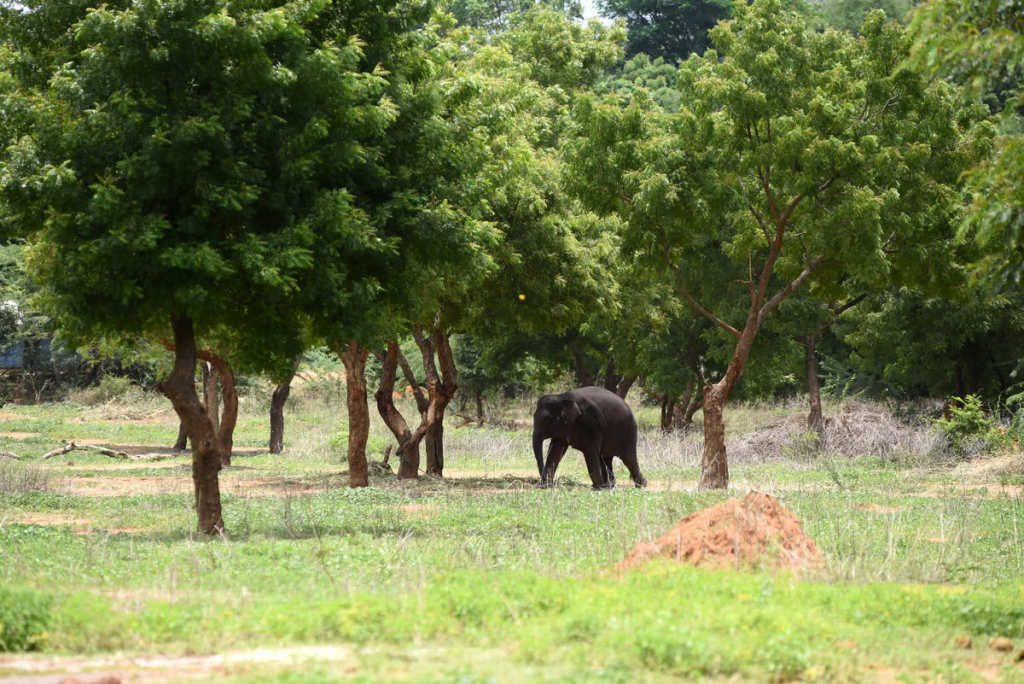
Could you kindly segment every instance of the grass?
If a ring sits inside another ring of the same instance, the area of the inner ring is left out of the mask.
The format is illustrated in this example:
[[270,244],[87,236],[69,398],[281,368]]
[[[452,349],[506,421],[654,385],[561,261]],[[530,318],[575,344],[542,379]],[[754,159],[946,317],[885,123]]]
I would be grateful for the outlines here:
[[[910,467],[898,458],[803,457],[732,465],[734,494],[750,489],[768,491],[799,516],[827,559],[812,576],[704,570],[657,562],[620,576],[608,570],[638,542],[657,537],[683,517],[728,496],[692,490],[698,466],[695,438],[644,431],[641,463],[653,487],[600,493],[589,490],[581,456],[567,455],[554,490],[537,490],[528,434],[481,429],[446,430],[448,479],[399,483],[391,476],[374,477],[371,489],[349,490],[337,447],[345,413],[340,396],[322,391],[288,406],[285,456],[245,455],[221,475],[228,538],[211,541],[195,538],[188,460],[126,465],[94,453],[76,452],[55,461],[0,462],[0,604],[0,615],[22,635],[21,646],[51,654],[190,653],[331,643],[347,650],[342,661],[318,658],[293,666],[247,664],[230,670],[240,680],[256,682],[389,681],[484,682],[549,681],[572,682],[668,681],[678,678],[843,681],[1024,679],[1012,656],[985,649],[988,637],[1007,636],[1024,646],[1024,500],[1008,480],[972,479],[946,466]],[[11,441],[18,454],[42,454],[69,436],[164,447],[178,431],[173,417],[136,398],[133,405],[15,407],[5,413],[4,432],[37,432],[40,436]],[[248,396],[243,400],[239,444],[261,445],[267,428],[260,397]],[[739,418],[750,430],[786,418],[800,406],[745,408]],[[952,640],[963,633],[974,638],[976,649],[959,650]],[[519,418],[530,410],[524,401],[504,408]],[[371,432],[381,446],[387,435],[376,421]]]

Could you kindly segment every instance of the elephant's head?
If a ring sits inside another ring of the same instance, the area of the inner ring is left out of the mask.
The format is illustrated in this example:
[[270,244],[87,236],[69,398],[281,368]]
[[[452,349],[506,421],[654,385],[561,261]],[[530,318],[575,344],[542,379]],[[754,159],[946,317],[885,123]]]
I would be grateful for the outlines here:
[[542,463],[543,440],[551,438],[563,438],[569,435],[572,425],[581,414],[580,407],[572,397],[566,394],[560,395],[549,395],[541,397],[538,401],[534,416],[533,437],[533,447],[538,464]]

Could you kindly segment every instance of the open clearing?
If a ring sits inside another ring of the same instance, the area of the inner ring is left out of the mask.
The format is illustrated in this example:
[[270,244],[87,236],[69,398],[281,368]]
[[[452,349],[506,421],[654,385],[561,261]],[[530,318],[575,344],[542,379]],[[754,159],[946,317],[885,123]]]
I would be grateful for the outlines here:
[[[220,474],[228,536],[210,542],[196,538],[189,454],[158,461],[121,461],[79,450],[45,462],[36,459],[70,437],[132,453],[166,453],[178,430],[173,420],[110,420],[107,414],[151,415],[160,404],[100,409],[67,405],[9,408],[2,416],[0,446],[24,458],[0,463],[0,582],[10,600],[41,607],[46,630],[38,652],[0,656],[0,682],[36,684],[234,679],[247,682],[408,681],[449,682],[657,682],[691,678],[715,681],[1024,681],[1024,499],[1014,460],[996,475],[998,460],[958,465],[917,453],[873,455],[806,454],[796,438],[780,446],[778,432],[802,406],[773,406],[733,411],[733,490],[727,494],[695,491],[700,436],[659,435],[649,409],[641,409],[641,464],[652,486],[636,491],[622,472],[615,492],[592,492],[579,454],[569,452],[553,490],[537,490],[528,433],[469,428],[446,430],[446,478],[399,482],[391,475],[373,476],[370,490],[350,490],[337,436],[345,433],[343,402],[338,394],[304,397],[301,390],[287,417],[286,455],[265,454],[266,421],[258,401],[244,399],[234,465]],[[708,570],[655,560],[619,574],[611,570],[638,543],[656,540],[689,514],[753,490],[771,494],[799,517],[825,562],[800,576],[766,570]],[[371,460],[379,460],[387,435],[376,421],[371,431]],[[990,640],[1008,638],[1011,650],[995,650]]]

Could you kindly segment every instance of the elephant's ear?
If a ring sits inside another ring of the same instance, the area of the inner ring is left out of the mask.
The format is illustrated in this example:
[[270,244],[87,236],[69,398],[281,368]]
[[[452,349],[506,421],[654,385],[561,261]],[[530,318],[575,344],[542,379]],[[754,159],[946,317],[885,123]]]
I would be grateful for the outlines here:
[[568,398],[563,400],[562,409],[562,416],[568,423],[572,423],[582,414],[577,404],[574,400]]

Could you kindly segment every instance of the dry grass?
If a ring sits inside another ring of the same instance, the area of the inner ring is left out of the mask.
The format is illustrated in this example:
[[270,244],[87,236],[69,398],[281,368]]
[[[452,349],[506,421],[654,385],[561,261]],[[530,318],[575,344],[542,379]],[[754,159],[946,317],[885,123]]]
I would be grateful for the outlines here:
[[882,403],[852,401],[843,405],[834,415],[826,417],[824,440],[818,445],[816,435],[807,431],[805,413],[796,413],[739,436],[733,435],[728,446],[730,461],[760,463],[785,459],[805,459],[818,456],[845,457],[875,456],[888,459],[923,464],[950,460],[947,438],[926,422],[903,419],[896,416]]
[[29,492],[52,491],[57,488],[58,476],[53,470],[32,464],[26,464],[14,461],[0,460],[0,493],[7,495],[13,495]]

